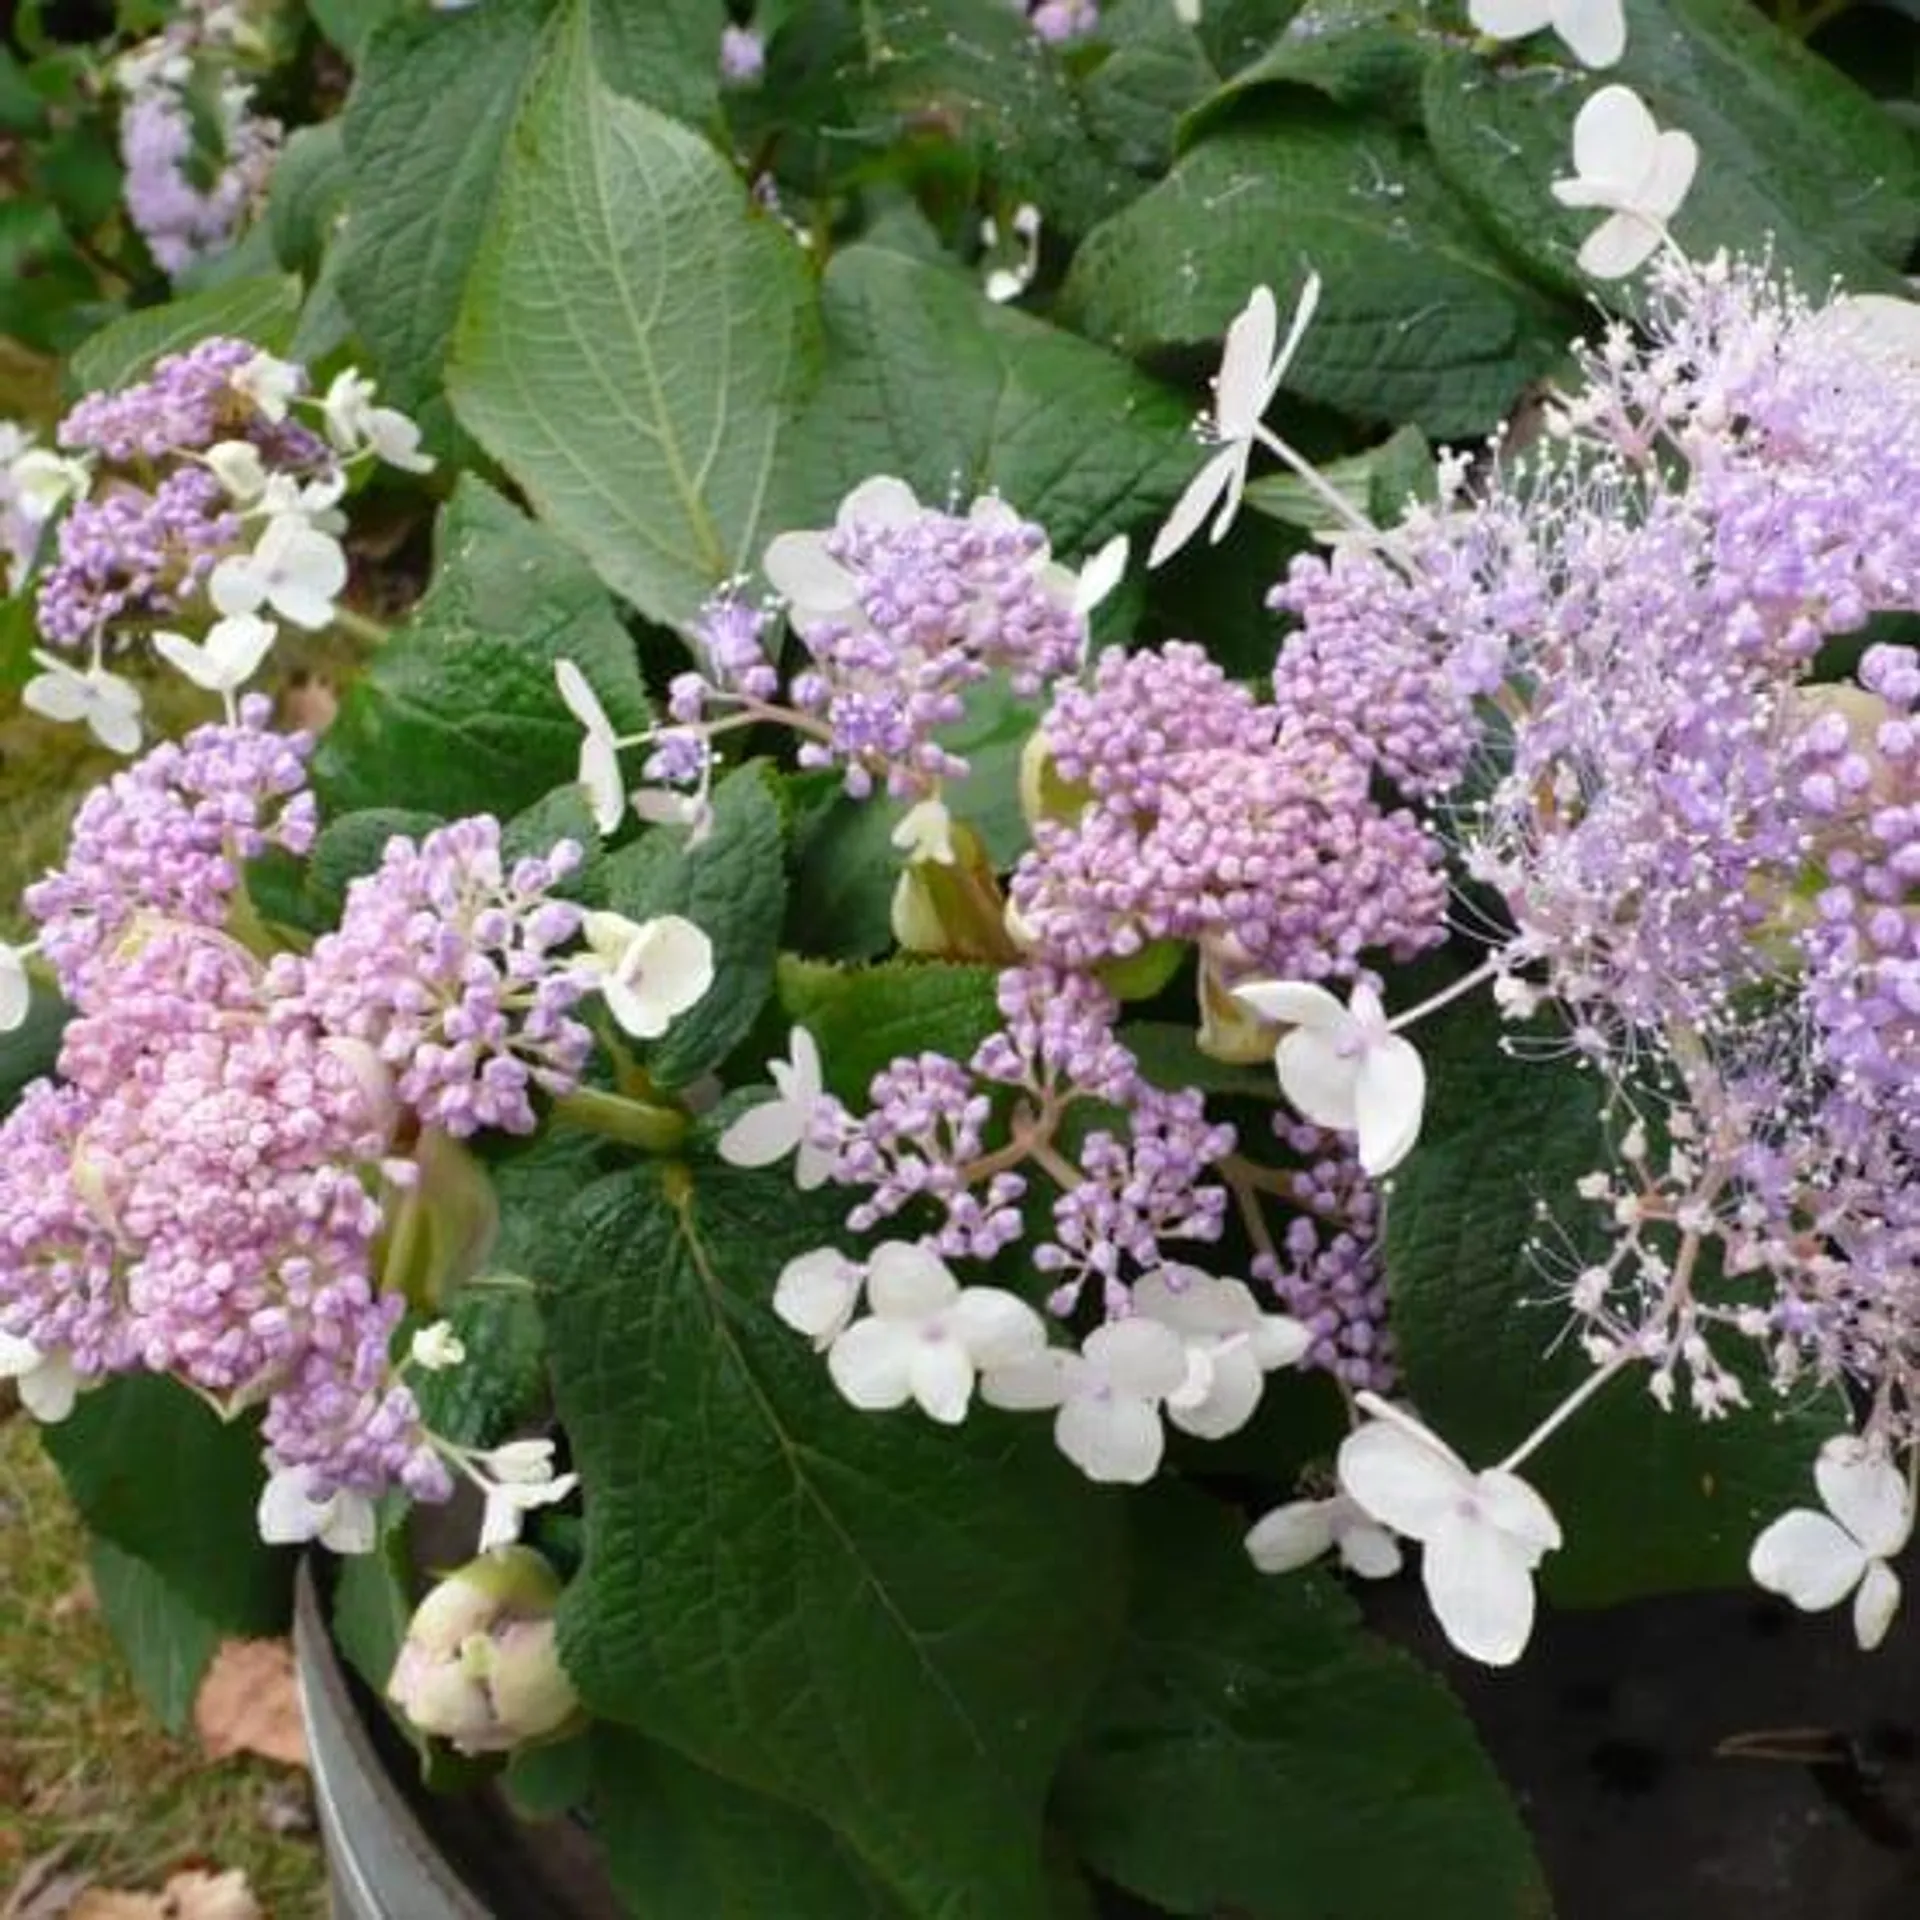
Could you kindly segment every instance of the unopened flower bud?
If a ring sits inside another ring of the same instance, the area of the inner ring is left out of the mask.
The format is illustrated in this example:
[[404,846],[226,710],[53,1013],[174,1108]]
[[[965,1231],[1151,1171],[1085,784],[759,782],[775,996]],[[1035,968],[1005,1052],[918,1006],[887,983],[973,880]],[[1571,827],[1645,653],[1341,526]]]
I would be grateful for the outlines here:
[[561,1588],[554,1570],[533,1550],[514,1545],[484,1554],[434,1587],[416,1610],[386,1688],[389,1696],[418,1731],[448,1740],[460,1753],[498,1753],[555,1736],[569,1727],[579,1713],[577,1696],[557,1657],[553,1616]]

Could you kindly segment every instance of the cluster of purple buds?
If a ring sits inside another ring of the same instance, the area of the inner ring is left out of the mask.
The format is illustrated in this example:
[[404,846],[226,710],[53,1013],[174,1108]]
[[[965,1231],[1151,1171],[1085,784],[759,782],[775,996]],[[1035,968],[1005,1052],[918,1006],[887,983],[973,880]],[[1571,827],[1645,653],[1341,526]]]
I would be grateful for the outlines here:
[[[242,27],[234,6],[202,3],[183,6],[162,33],[121,57],[115,73],[125,100],[119,131],[127,213],[160,267],[172,277],[227,248],[263,197],[283,137],[279,123],[253,112],[253,88],[237,71]],[[196,153],[197,128],[205,122],[193,107],[196,86],[210,97],[219,152]]]
[[967,692],[998,672],[1024,698],[1077,671],[1086,649],[1086,617],[1076,605],[1073,577],[1052,564],[1044,532],[994,497],[980,499],[963,515],[923,506],[902,481],[883,477],[867,481],[846,498],[831,530],[784,534],[771,542],[763,564],[806,658],[777,704],[778,677],[762,644],[765,621],[728,595],[700,623],[706,670],[680,678],[672,689],[672,719],[689,734],[767,719],[796,731],[802,766],[839,769],[847,792],[860,799],[881,788],[897,798],[921,800],[967,772],[967,762],[939,737],[963,717]]
[[[89,485],[58,525],[51,562],[37,584],[38,625],[48,643],[72,651],[126,646],[161,622],[205,606],[209,588],[221,614],[243,610],[213,578],[221,561],[238,560],[243,573],[255,542],[247,527],[257,518],[298,520],[304,539],[276,538],[293,552],[243,609],[300,613],[293,596],[301,586],[316,586],[323,601],[345,581],[344,562],[334,563],[329,510],[340,488],[339,459],[325,438],[287,416],[287,403],[304,386],[304,374],[262,355],[247,341],[216,337],[160,361],[146,378],[122,392],[90,395],[72,409],[56,430],[60,448],[90,469]],[[317,580],[298,564],[318,560]]]
[[[171,1375],[229,1414],[259,1406],[271,1481],[261,1520],[270,1535],[367,1546],[372,1501],[395,1486],[422,1500],[447,1497],[454,1467],[486,1482],[486,1456],[467,1456],[428,1433],[393,1340],[407,1303],[394,1284],[403,1216],[431,1200],[446,1135],[531,1127],[530,1090],[564,1092],[575,1083],[591,1042],[569,1011],[601,974],[561,948],[582,932],[580,911],[550,893],[579,862],[573,846],[509,862],[492,818],[461,820],[416,843],[395,838],[378,869],[351,885],[340,928],[305,953],[260,957],[266,938],[245,896],[244,862],[274,846],[305,853],[314,838],[314,804],[304,779],[310,741],[269,731],[265,700],[250,699],[234,724],[209,726],[156,749],[92,794],[78,814],[67,864],[27,891],[40,942],[74,1008],[53,1080],[33,1085],[0,1128],[0,1337],[79,1388],[129,1371]],[[543,1474],[519,1506],[565,1492]]]
[[1337,716],[1321,729],[1310,706],[1261,702],[1193,646],[1173,642],[1157,650],[1102,655],[1091,687],[1060,688],[1040,730],[1045,759],[1034,798],[1034,840],[1011,880],[1012,925],[1035,954],[1057,964],[1086,969],[1130,957],[1157,941],[1197,942],[1228,978],[1258,974],[1313,981],[1356,976],[1369,949],[1408,960],[1444,938],[1447,895],[1441,844],[1415,812],[1382,804],[1374,785],[1375,760],[1351,748]]

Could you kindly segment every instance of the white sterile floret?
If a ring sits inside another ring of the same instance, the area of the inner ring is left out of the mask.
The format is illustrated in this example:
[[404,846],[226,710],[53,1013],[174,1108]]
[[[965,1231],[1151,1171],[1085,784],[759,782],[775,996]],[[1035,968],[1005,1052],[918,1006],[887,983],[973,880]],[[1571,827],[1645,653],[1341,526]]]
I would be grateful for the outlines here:
[[1130,1294],[1135,1311],[1172,1329],[1187,1347],[1188,1378],[1167,1402],[1167,1416],[1178,1428],[1202,1438],[1221,1438],[1241,1429],[1257,1410],[1267,1372],[1298,1363],[1312,1345],[1310,1330],[1292,1317],[1263,1311],[1250,1289],[1238,1280],[1216,1278],[1196,1269],[1169,1266],[1141,1278]]
[[378,1535],[377,1518],[372,1500],[362,1494],[341,1488],[323,1496],[314,1493],[315,1469],[302,1465],[272,1472],[260,1497],[256,1517],[261,1540],[270,1545],[294,1545],[317,1541],[337,1554],[348,1555],[371,1551]]
[[209,448],[202,458],[234,502],[248,506],[261,498],[267,489],[269,476],[259,449],[247,441],[223,441]]
[[1748,1567],[1756,1583],[1805,1611],[1823,1611],[1852,1595],[1854,1632],[1863,1651],[1878,1647],[1889,1628],[1901,1598],[1900,1580],[1888,1563],[1905,1547],[1914,1523],[1914,1499],[1908,1478],[1883,1450],[1854,1435],[1839,1435],[1825,1443],[1815,1464],[1815,1480],[1826,1513],[1796,1508],[1777,1519],[1755,1540]]
[[[10,1032],[20,1027],[27,1018],[31,1002],[31,982],[25,966],[25,954],[22,949],[0,941],[0,1032]],[[0,1363],[0,1371],[4,1371],[4,1363]]]
[[1580,268],[1597,279],[1619,278],[1634,271],[1657,249],[1692,184],[1698,161],[1698,146],[1686,131],[1660,129],[1643,101],[1628,87],[1612,85],[1598,90],[1582,107],[1573,126],[1574,177],[1554,180],[1550,191],[1564,206],[1605,210],[1610,216],[1586,238],[1577,255]]
[[410,1342],[409,1352],[412,1362],[425,1371],[434,1372],[446,1371],[461,1365],[466,1357],[466,1346],[446,1320],[438,1320],[415,1332]]
[[890,844],[905,855],[909,864],[928,863],[952,866],[956,858],[952,833],[953,823],[950,811],[939,798],[929,798],[919,802],[907,810],[890,835]]
[[397,410],[371,404],[376,384],[350,368],[336,375],[322,401],[322,412],[328,438],[340,452],[351,454],[366,448],[388,465],[410,472],[428,472],[436,465],[432,457],[420,451],[420,431],[415,423]]
[[1164,1452],[1163,1405],[1187,1386],[1191,1371],[1187,1345],[1169,1326],[1143,1315],[1108,1323],[1088,1335],[1079,1352],[1055,1347],[984,1375],[981,1396],[991,1405],[1012,1410],[1057,1408],[1053,1437],[1062,1452],[1093,1481],[1142,1485],[1156,1474]]
[[43,1424],[55,1424],[68,1418],[78,1395],[78,1378],[65,1351],[46,1353],[29,1341],[0,1332],[0,1380],[13,1380],[22,1406],[32,1417]]
[[1320,276],[1309,273],[1283,343],[1275,350],[1278,327],[1277,305],[1270,287],[1258,286],[1226,331],[1220,370],[1214,382],[1215,408],[1202,433],[1218,447],[1191,481],[1156,536],[1148,555],[1148,568],[1156,568],[1185,546],[1219,503],[1208,538],[1217,545],[1231,525],[1241,503],[1254,441],[1262,435],[1262,423],[1316,310],[1321,290]]
[[582,927],[603,999],[617,1023],[628,1033],[643,1040],[664,1036],[675,1019],[699,1002],[713,985],[714,965],[711,941],[699,927],[677,915],[662,915],[640,924],[614,912],[596,911],[584,915]]
[[155,652],[194,684],[229,698],[257,672],[278,635],[276,624],[253,613],[233,614],[213,624],[199,644],[180,634],[160,629],[151,636]]
[[810,1338],[818,1351],[826,1351],[851,1323],[861,1301],[866,1270],[835,1248],[819,1248],[787,1262],[777,1280],[773,1301],[774,1313],[788,1326]]
[[1562,1532],[1551,1510],[1531,1485],[1499,1466],[1476,1473],[1421,1423],[1372,1393],[1361,1392],[1356,1404],[1372,1417],[1343,1442],[1336,1462],[1339,1487],[1367,1516],[1422,1546],[1422,1580],[1437,1621],[1457,1650],[1490,1666],[1516,1662],[1530,1637],[1535,1613],[1533,1574],[1544,1554],[1562,1545]]
[[[1013,215],[1010,226],[1018,245],[1018,257],[1010,264],[996,266],[987,273],[984,285],[986,296],[992,303],[1003,304],[1016,300],[1030,287],[1038,272],[1041,217],[1038,207],[1023,203]],[[988,248],[997,247],[999,239],[997,224],[990,218],[982,223],[982,240]]]
[[1356,1135],[1361,1169],[1371,1176],[1383,1175],[1401,1161],[1417,1141],[1423,1117],[1426,1086],[1424,1063],[1412,1043],[1393,1031],[1377,994],[1366,985],[1356,985],[1346,1006],[1322,985],[1292,981],[1250,983],[1235,989],[1235,996],[1264,1019],[1289,1026],[1275,1048],[1274,1065],[1281,1089],[1303,1117],[1317,1125]]
[[850,1323],[827,1348],[828,1372],[844,1398],[863,1410],[889,1410],[913,1400],[930,1418],[949,1426],[963,1420],[981,1370],[1013,1364],[1044,1349],[1046,1330],[1036,1310],[1013,1294],[995,1287],[961,1287],[939,1257],[916,1245],[892,1241],[876,1248],[866,1268],[867,1315]]
[[607,835],[618,829],[626,804],[626,792],[618,761],[619,739],[595,692],[578,666],[568,658],[555,660],[555,679],[563,702],[583,729],[577,778],[585,790],[597,829]]
[[286,420],[291,402],[302,389],[304,377],[300,367],[262,351],[234,371],[229,382],[235,390],[251,400],[265,418],[276,423]]
[[338,540],[310,523],[303,513],[279,513],[270,518],[252,554],[228,556],[217,563],[208,579],[208,597],[221,615],[254,614],[264,606],[296,626],[317,632],[333,622],[336,601],[348,582],[346,555]]
[[530,1439],[507,1443],[471,1457],[471,1465],[486,1494],[478,1548],[482,1553],[514,1543],[519,1537],[526,1512],[566,1500],[580,1484],[576,1473],[555,1476],[553,1469],[554,1442],[549,1439]]
[[816,1043],[806,1029],[796,1026],[791,1033],[788,1059],[768,1062],[768,1071],[776,1090],[776,1098],[746,1110],[729,1125],[718,1142],[719,1155],[729,1164],[747,1168],[765,1167],[793,1153],[795,1185],[804,1191],[816,1188],[826,1179],[833,1155],[809,1139],[813,1118],[823,1097],[822,1065]]
[[1589,68],[1602,69],[1616,64],[1626,49],[1627,27],[1622,0],[1469,0],[1469,20],[1478,31],[1497,40],[1519,39],[1550,28],[1581,63]]
[[20,510],[32,521],[45,521],[68,499],[84,499],[91,485],[91,470],[83,460],[58,454],[46,449],[30,448],[11,459],[7,475]]
[[1291,1502],[1269,1511],[1248,1531],[1243,1544],[1256,1569],[1267,1574],[1280,1574],[1298,1570],[1334,1549],[1345,1569],[1363,1578],[1380,1579],[1399,1573],[1404,1560],[1393,1532],[1372,1519],[1351,1498],[1337,1492],[1329,1497]]
[[141,746],[142,696],[131,682],[97,665],[83,674],[58,656],[34,649],[29,658],[43,670],[26,684],[21,693],[22,705],[43,717],[61,723],[83,722],[97,741],[115,753],[132,756]]
[[[862,620],[855,577],[826,550],[830,530],[804,530],[781,534],[768,544],[761,566],[773,590],[784,601],[788,621],[803,637],[826,625],[860,625]],[[879,475],[862,482],[846,496],[836,514],[835,531],[854,527],[883,528],[907,525],[923,511],[911,487],[893,476]]]

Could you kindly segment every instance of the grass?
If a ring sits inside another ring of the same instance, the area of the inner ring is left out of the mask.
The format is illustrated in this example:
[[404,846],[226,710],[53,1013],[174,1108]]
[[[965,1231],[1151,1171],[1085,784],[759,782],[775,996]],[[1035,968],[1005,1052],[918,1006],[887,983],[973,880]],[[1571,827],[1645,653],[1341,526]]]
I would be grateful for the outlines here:
[[272,1920],[318,1920],[326,1912],[318,1844],[311,1836],[276,1832],[276,1822],[303,1803],[304,1780],[286,1769],[238,1757],[211,1765],[187,1742],[173,1740],[157,1725],[135,1693],[85,1584],[85,1538],[28,1418],[0,1420],[0,1827],[0,1904],[28,1864],[59,1848],[69,1849],[63,1871],[84,1873],[106,1886],[156,1888],[170,1872],[190,1863],[243,1869]]

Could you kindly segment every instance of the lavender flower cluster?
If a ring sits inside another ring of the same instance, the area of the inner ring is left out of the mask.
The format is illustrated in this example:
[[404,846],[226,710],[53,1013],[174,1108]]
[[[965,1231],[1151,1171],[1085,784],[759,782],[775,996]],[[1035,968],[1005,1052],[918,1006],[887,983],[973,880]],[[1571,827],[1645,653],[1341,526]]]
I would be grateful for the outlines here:
[[578,863],[577,847],[507,863],[495,820],[476,817],[388,847],[380,867],[351,886],[340,929],[305,954],[261,958],[262,932],[247,902],[242,865],[273,846],[304,853],[315,837],[314,801],[304,782],[310,739],[271,732],[265,700],[242,701],[238,719],[160,747],[92,794],[78,816],[66,865],[26,893],[41,945],[76,1013],[63,1038],[57,1080],[35,1083],[0,1129],[0,1329],[89,1384],[122,1372],[168,1373],[228,1412],[261,1404],[269,1469],[297,1477],[307,1499],[372,1498],[397,1485],[421,1500],[447,1497],[454,1452],[435,1443],[390,1346],[407,1302],[381,1280],[397,1210],[413,1203],[430,1134],[532,1127],[529,1086],[563,1093],[578,1080],[589,1037],[568,1015],[591,976],[558,949],[580,931],[580,914],[549,891]]
[[[279,122],[253,113],[253,89],[237,70],[243,22],[231,0],[187,0],[160,34],[121,57],[117,75],[125,100],[119,131],[128,216],[160,267],[172,277],[227,248],[263,195],[283,138]],[[222,151],[215,155],[196,154],[196,122],[192,94],[196,85],[210,88]]]
[[[1588,357],[1586,385],[1558,410],[1546,447],[1519,463],[1496,457],[1490,485],[1413,514],[1387,542],[1299,561],[1278,597],[1302,621],[1302,639],[1357,665],[1380,691],[1363,711],[1393,712],[1389,685],[1424,673],[1495,716],[1474,797],[1455,797],[1451,821],[1468,873],[1499,896],[1506,922],[1493,932],[1508,1012],[1557,1007],[1573,1051],[1607,1076],[1617,1117],[1618,1162],[1582,1185],[1611,1234],[1612,1254],[1563,1276],[1596,1360],[1630,1353],[1649,1362],[1663,1398],[1682,1374],[1701,1413],[1722,1412],[1745,1392],[1713,1343],[1728,1331],[1760,1342],[1779,1380],[1853,1376],[1871,1392],[1875,1433],[1913,1435],[1920,1299],[1920,660],[1910,646],[1868,645],[1850,676],[1830,681],[1823,649],[1879,614],[1920,606],[1920,375],[1900,354],[1869,351],[1847,301],[1813,307],[1761,264],[1673,260],[1653,270],[1647,341],[1616,327]],[[1464,724],[1435,761],[1435,791],[1473,736]],[[1418,791],[1425,767],[1401,765],[1395,779]]]
[[124,649],[142,628],[198,603],[217,563],[248,546],[246,520],[259,498],[242,499],[205,459],[215,447],[250,448],[259,461],[263,491],[270,475],[288,489],[335,480],[339,463],[325,440],[295,420],[271,417],[246,379],[259,351],[244,340],[216,337],[160,361],[147,378],[120,392],[89,395],[72,409],[56,430],[59,446],[93,466],[87,497],[75,501],[56,529],[54,554],[36,589],[40,633],[54,646],[80,651],[111,639]]

